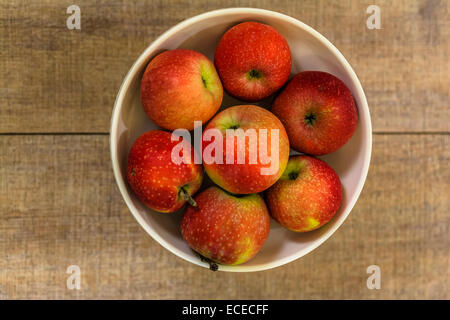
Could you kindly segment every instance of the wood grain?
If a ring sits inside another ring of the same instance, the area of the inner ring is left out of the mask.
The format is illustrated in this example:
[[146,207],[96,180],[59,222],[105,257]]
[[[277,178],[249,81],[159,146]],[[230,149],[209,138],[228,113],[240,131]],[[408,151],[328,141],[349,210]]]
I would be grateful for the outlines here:
[[182,20],[209,10],[227,7],[257,7],[275,10],[292,16],[312,26],[334,43],[344,54],[359,76],[367,95],[373,119],[374,130],[380,132],[449,132],[449,55],[450,21],[448,17],[448,1],[405,0],[397,1],[376,1],[381,8],[382,30],[367,30],[366,25],[366,9],[373,1],[310,0],[300,1],[246,0],[142,1],[77,1],[82,13],[81,30],[69,31],[66,27],[66,8],[73,2],[48,0],[35,2],[0,0],[0,114],[0,132],[107,132],[114,100],[122,80],[136,58],[161,33]]
[[[450,191],[450,135],[374,135],[372,163],[367,182],[358,203],[342,227],[318,249],[297,261],[272,270],[249,274],[216,273],[190,264],[166,251],[143,231],[128,211],[115,184],[109,160],[108,136],[96,135],[0,135],[0,252],[0,298],[9,299],[131,298],[238,299],[337,299],[392,298],[399,299],[450,298],[449,259]],[[380,265],[382,274],[382,290],[366,289],[366,267],[373,264]],[[81,290],[66,290],[66,268],[72,264],[80,265],[82,274]]]

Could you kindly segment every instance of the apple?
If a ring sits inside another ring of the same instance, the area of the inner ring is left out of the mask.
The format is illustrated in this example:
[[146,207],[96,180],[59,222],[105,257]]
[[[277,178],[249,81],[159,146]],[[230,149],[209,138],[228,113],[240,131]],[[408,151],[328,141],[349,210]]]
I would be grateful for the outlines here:
[[291,231],[304,232],[314,230],[326,224],[335,214],[341,205],[342,199],[342,188],[340,180],[335,171],[327,164],[321,160],[310,156],[302,155],[290,157],[287,167],[279,181],[267,191],[265,195],[267,204],[273,218],[283,226]]
[[[211,120],[204,130],[202,138],[203,164],[206,172],[213,182],[229,192],[236,194],[248,194],[261,192],[275,183],[282,174],[287,164],[289,156],[289,140],[281,121],[269,111],[260,107],[252,105],[232,106],[222,111]],[[217,156],[215,147],[222,145],[222,154]],[[218,133],[217,137],[208,137],[209,133],[214,132]],[[213,161],[208,160],[208,154],[214,155]],[[254,133],[253,138],[250,133]]]
[[358,117],[355,103],[351,92],[343,82],[329,73],[316,71],[306,71],[298,74],[292,79],[274,101],[272,111],[283,123],[287,131],[292,148],[301,152],[313,155],[324,155],[335,151],[341,147],[351,138],[355,131]]
[[163,52],[152,59],[146,68],[141,81],[141,98],[143,109],[151,120],[159,126],[169,130],[182,129],[193,130],[195,121],[207,122],[218,110],[221,104],[223,96],[223,89],[219,77],[213,64],[207,57],[200,53],[192,50],[178,49]]
[[[174,212],[181,208],[186,201],[193,205],[196,205],[191,196],[196,193],[202,183],[203,173],[202,166],[191,161],[194,156],[194,148],[190,148],[192,154],[182,154],[190,164],[181,163],[177,164],[172,161],[171,153],[174,146],[180,143],[189,144],[187,141],[175,142],[171,142],[171,133],[159,130],[154,130],[145,133],[136,139],[129,153],[127,170],[126,175],[128,183],[135,194],[140,200],[150,208],[156,211],[165,213]],[[188,150],[187,145],[184,150]]]
[[196,195],[195,200],[198,206],[194,207],[188,206],[181,221],[181,232],[184,239],[190,247],[204,257],[218,263],[236,265],[246,262],[258,253],[268,237],[270,229],[270,217],[263,199],[257,194],[242,196],[232,195],[217,187],[211,187]]
[[275,29],[268,25],[256,22],[243,22],[233,27],[226,32],[221,39],[215,51],[214,62],[224,86],[228,93],[242,100],[249,101],[255,101],[260,100],[272,94],[282,87],[289,78],[291,67],[291,53],[287,42],[283,36]]

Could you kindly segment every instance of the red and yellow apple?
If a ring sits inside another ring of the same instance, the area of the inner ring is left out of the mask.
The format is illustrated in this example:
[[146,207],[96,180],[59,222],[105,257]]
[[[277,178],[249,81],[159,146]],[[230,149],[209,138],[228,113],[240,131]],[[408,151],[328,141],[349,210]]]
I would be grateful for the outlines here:
[[[197,192],[201,184],[203,176],[202,166],[194,163],[193,159],[194,155],[194,147],[190,148],[190,143],[185,140],[179,142],[171,141],[171,133],[159,130],[154,130],[145,133],[136,139],[130,151],[126,175],[128,183],[135,194],[140,200],[150,208],[159,212],[174,212],[181,208],[187,200],[190,204],[196,205],[191,196]],[[185,144],[184,150],[191,150],[191,154],[180,154],[186,160],[178,165],[172,161],[172,150],[178,143]]]
[[292,231],[303,232],[314,230],[326,224],[335,214],[341,205],[342,199],[342,188],[340,180],[335,171],[327,164],[322,160],[309,156],[304,155],[300,156],[290,157],[287,167],[279,181],[266,192],[265,197],[271,216],[284,227]]
[[270,229],[270,217],[263,199],[257,194],[242,196],[232,195],[216,187],[211,187],[195,195],[196,207],[188,206],[181,222],[181,232],[184,239],[190,247],[201,255],[213,261],[223,264],[237,265],[246,262],[259,252],[268,237]]
[[216,49],[214,61],[223,84],[228,93],[240,99],[247,101],[255,101],[260,100],[272,94],[282,87],[289,78],[291,67],[291,53],[287,42],[283,36],[275,29],[268,25],[256,22],[243,22],[233,27],[226,32],[221,39]]
[[217,112],[221,104],[223,96],[223,88],[213,63],[205,55],[192,50],[178,49],[163,52],[152,59],[144,72],[141,83],[141,99],[144,110],[150,119],[162,128],[170,130],[181,129],[193,130],[195,121],[206,122]]
[[289,141],[285,130],[281,122],[269,111],[260,107],[251,105],[241,105],[228,108],[216,115],[205,128],[202,138],[203,158],[203,165],[208,175],[213,182],[229,192],[236,194],[248,194],[261,192],[275,183],[284,171],[289,157]]
[[316,71],[306,71],[300,73],[293,78],[278,96],[273,104],[272,111],[283,123],[288,134],[291,146],[294,150],[313,155],[324,155],[335,151],[341,147],[351,138],[355,131],[358,117],[355,103],[351,92],[343,82],[329,73]]

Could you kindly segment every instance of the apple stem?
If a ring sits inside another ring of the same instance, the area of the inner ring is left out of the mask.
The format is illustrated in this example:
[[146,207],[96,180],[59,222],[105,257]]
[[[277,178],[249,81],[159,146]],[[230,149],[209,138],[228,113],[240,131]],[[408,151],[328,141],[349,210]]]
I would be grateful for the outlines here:
[[205,257],[198,253],[199,252],[193,251],[194,253],[198,255],[201,260],[209,264],[209,269],[212,271],[217,271],[219,268],[219,266],[213,261],[212,260]]
[[191,206],[196,207],[197,205],[197,204],[190,194],[183,188],[181,188],[179,192],[179,193],[183,199],[191,205]]

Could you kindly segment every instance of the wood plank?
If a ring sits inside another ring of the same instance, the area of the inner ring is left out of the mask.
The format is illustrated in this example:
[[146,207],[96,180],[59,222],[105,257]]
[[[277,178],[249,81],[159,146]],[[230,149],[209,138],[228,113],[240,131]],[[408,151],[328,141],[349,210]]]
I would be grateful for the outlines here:
[[[215,273],[188,263],[165,250],[142,230],[127,209],[115,184],[110,165],[107,136],[52,135],[12,136],[0,136],[0,255],[0,298],[64,298],[169,298],[202,299],[215,298],[282,299],[351,298],[400,299],[449,298],[449,251],[450,173],[448,166],[450,159],[450,135],[375,135],[371,168],[366,185],[355,208],[347,220],[334,236],[312,253],[288,265],[264,272],[248,274]],[[72,264],[80,265],[82,274],[81,291],[66,290],[66,268]],[[382,274],[382,289],[373,291],[366,288],[366,267],[373,264],[380,265]]]
[[52,0],[36,2],[2,1],[0,5],[0,112],[0,132],[107,132],[114,99],[124,76],[140,53],[160,34],[180,21],[203,12],[224,7],[243,6],[271,9],[290,15],[301,20],[315,28],[329,39],[342,51],[356,71],[366,91],[373,119],[373,130],[398,132],[449,131],[449,54],[450,24],[448,17],[448,1],[405,0],[399,1],[376,1],[381,8],[382,30],[367,30],[366,25],[366,8],[373,2],[352,0],[341,1],[237,0],[232,1],[218,0],[171,1],[163,0],[131,2],[122,0],[102,1],[78,0],[82,15],[82,30],[70,32],[65,26],[67,4]]

